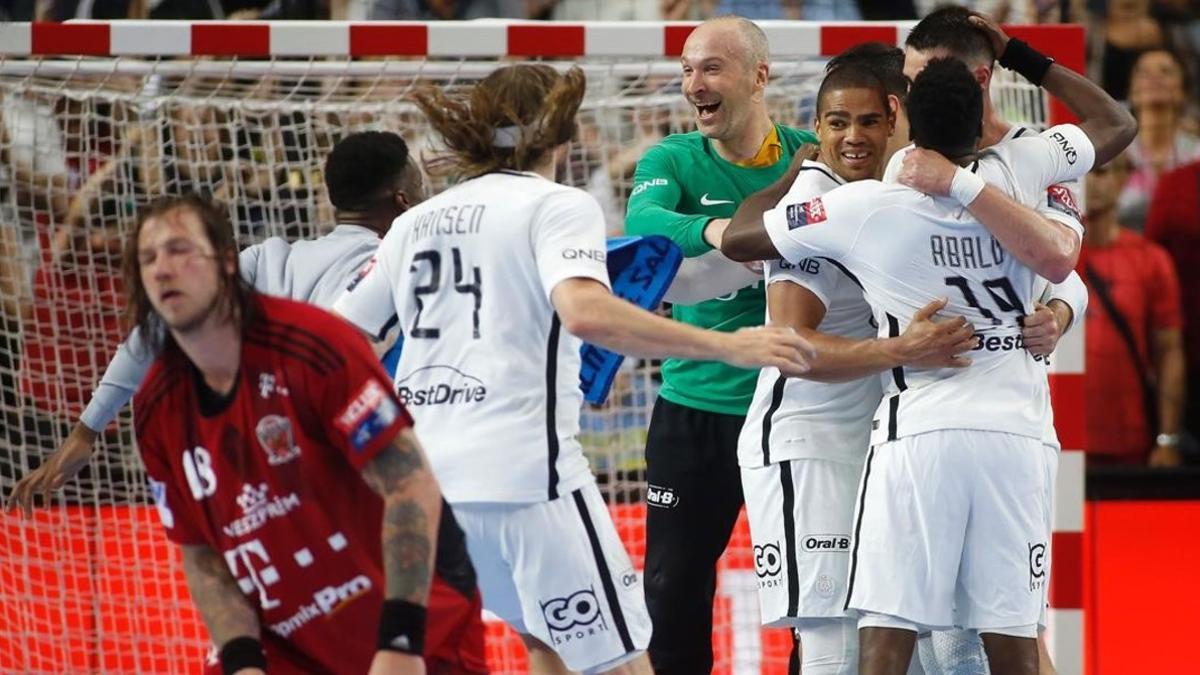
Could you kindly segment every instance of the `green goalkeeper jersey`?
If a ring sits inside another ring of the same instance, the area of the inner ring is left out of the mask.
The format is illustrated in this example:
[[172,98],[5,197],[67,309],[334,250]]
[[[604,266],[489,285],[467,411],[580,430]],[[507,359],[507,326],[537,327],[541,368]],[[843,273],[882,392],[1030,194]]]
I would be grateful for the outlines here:
[[[670,135],[648,151],[637,164],[626,216],[626,232],[631,235],[663,234],[678,244],[686,257],[698,256],[712,249],[703,239],[703,229],[711,219],[732,217],[741,200],[775,182],[786,170],[796,149],[804,143],[817,144],[815,134],[776,124],[776,136],[782,151],[779,159],[769,166],[746,167],[721,158],[709,139],[698,132]],[[669,359],[663,363],[661,397],[676,404],[704,411],[745,416],[754,391],[758,371],[736,368],[719,362]],[[762,281],[727,296],[687,306],[674,305],[673,318],[698,327],[731,332],[743,327],[761,325],[765,314],[765,294]]]

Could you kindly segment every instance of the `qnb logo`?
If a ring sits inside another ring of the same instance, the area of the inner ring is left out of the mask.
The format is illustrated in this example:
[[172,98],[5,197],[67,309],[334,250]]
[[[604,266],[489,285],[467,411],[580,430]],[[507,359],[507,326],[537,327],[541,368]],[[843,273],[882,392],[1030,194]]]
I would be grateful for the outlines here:
[[556,645],[564,645],[577,640],[588,638],[609,630],[593,588],[589,587],[575,592],[566,597],[554,598],[544,602],[540,602],[545,620],[551,636]]
[[663,508],[673,508],[678,505],[679,500],[672,489],[648,484],[646,494],[646,501],[648,505]]
[[[780,548],[777,542],[753,546],[755,573],[760,580],[764,580],[770,577],[777,577],[782,569],[782,558]],[[778,581],[772,583],[765,581],[760,581],[760,588],[765,584],[770,586],[777,585]]]
[[660,187],[668,185],[667,179],[661,178],[656,178],[644,181],[635,186],[631,192],[630,197],[635,196],[648,189],[654,187]]
[[1069,165],[1075,165],[1078,156],[1075,149],[1064,135],[1060,132],[1056,131],[1050,135],[1051,139],[1057,143],[1062,150]]
[[468,405],[482,402],[486,399],[488,391],[483,381],[449,366],[435,365],[417,369],[397,383],[397,395],[404,406],[453,405]]
[[564,259],[571,260],[583,259],[586,260],[591,260],[599,262],[605,262],[607,257],[606,251],[594,249],[578,249],[572,248],[563,250],[561,255]]
[[1046,574],[1046,558],[1047,548],[1046,543],[1042,542],[1028,544],[1029,568],[1029,590],[1032,592],[1037,591],[1043,588],[1045,584]]
[[802,550],[807,553],[841,553],[848,552],[850,548],[850,539],[849,535],[836,534],[812,534],[805,535],[802,541]]

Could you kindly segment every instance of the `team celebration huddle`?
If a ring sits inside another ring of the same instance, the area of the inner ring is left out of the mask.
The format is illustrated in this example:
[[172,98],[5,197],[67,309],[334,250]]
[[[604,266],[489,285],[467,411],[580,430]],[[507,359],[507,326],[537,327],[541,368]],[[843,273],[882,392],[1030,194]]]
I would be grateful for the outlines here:
[[[794,632],[789,673],[882,675],[974,673],[1030,675],[1056,672],[1045,644],[1054,490],[1059,452],[1046,368],[1059,340],[1084,315],[1089,293],[1074,271],[1083,236],[1077,183],[1121,153],[1137,133],[1134,118],[1104,90],[967,9],[946,6],[914,25],[902,48],[871,41],[851,46],[827,61],[817,94],[812,131],[774,123],[765,94],[772,76],[767,36],[757,24],[734,15],[708,20],[691,31],[681,49],[682,87],[697,131],[667,135],[637,159],[623,230],[644,242],[670,241],[684,259],[665,293],[672,318],[630,301],[607,252],[605,211],[592,193],[555,181],[577,133],[586,84],[583,70],[530,63],[505,64],[468,87],[420,87],[411,97],[445,151],[426,167],[396,132],[346,134],[327,154],[321,176],[338,225],[319,239],[271,239],[239,251],[227,208],[199,192],[162,197],[143,205],[121,252],[128,333],[64,445],[16,483],[8,504],[29,514],[87,466],[99,433],[132,401],[137,446],[164,531],[181,552],[183,574],[213,646],[203,669],[213,673],[487,673],[485,610],[521,636],[531,672],[702,674],[712,671],[717,567],[743,510],[748,519],[761,624]],[[661,383],[645,439],[645,551],[628,551],[580,442],[582,345],[661,363]],[[1040,131],[1005,122],[988,92],[998,64],[1048,91],[1078,119]],[[428,195],[426,172],[449,177],[449,188]]]

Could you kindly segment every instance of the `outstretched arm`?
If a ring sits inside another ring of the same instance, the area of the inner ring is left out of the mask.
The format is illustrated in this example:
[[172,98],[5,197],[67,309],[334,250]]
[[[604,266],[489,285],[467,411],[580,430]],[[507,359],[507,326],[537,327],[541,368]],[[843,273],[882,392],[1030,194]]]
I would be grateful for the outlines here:
[[566,330],[581,339],[623,354],[645,358],[679,358],[695,360],[720,360],[742,368],[772,366],[787,374],[803,374],[813,353],[809,343],[789,329],[769,326],[730,333],[704,330],[655,315],[616,297],[601,282],[585,278],[571,278],[558,283],[552,291],[551,300]]
[[809,153],[798,151],[783,176],[766,188],[747,197],[739,206],[718,243],[722,252],[730,259],[743,262],[779,259],[780,254],[768,234],[763,221],[763,214],[776,207],[787,194],[797,179],[804,161]]

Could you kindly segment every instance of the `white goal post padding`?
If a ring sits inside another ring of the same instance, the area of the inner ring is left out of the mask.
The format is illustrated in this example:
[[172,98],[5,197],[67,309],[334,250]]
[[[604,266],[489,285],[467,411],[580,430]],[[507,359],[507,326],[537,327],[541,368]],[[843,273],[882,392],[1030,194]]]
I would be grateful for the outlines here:
[[[129,231],[138,205],[159,194],[197,188],[226,201],[240,241],[246,245],[270,236],[317,237],[333,225],[320,174],[328,148],[352,130],[379,129],[400,132],[418,158],[438,153],[438,141],[405,96],[419,85],[469,85],[511,59],[538,59],[559,67],[582,66],[589,85],[563,180],[595,194],[604,208],[611,233],[620,234],[634,164],[664,134],[692,130],[692,112],[680,93],[679,52],[694,23],[555,23],[479,21],[430,23],[262,22],[73,22],[65,24],[0,23],[0,414],[0,490],[61,444],[120,336],[119,261],[112,244]],[[64,490],[31,520],[0,514],[0,672],[192,672],[206,649],[205,634],[182,584],[175,551],[165,542],[147,496],[126,413],[105,433],[88,476]],[[658,382],[653,364],[631,364],[622,372],[606,405],[584,411],[582,438],[630,552],[639,562],[644,551],[642,450]],[[776,121],[809,128],[825,60],[848,46],[873,39],[901,46],[913,23],[846,23],[762,22],[773,57],[768,103]],[[718,673],[782,673],[790,643],[786,631],[760,631],[747,531],[741,523],[722,563],[714,630]],[[1070,450],[1063,453],[1054,543],[1052,646],[1061,673],[1082,673],[1081,590],[1082,458]],[[1078,329],[1063,343],[1051,377],[1063,446],[1079,449],[1082,435],[1082,334]],[[1062,109],[1022,78],[998,70],[992,96],[1005,118],[1037,129],[1062,119]],[[1012,31],[1076,70],[1083,66],[1083,32],[1076,26],[1021,26]],[[495,624],[489,626],[488,656],[496,672],[523,672],[520,644]]]

